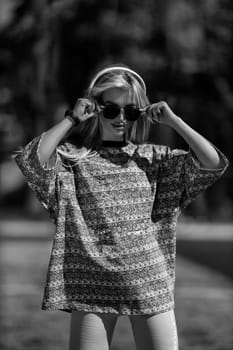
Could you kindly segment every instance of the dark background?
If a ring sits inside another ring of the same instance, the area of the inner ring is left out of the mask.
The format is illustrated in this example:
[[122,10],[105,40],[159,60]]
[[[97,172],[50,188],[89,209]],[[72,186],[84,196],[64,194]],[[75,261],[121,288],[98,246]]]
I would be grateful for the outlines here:
[[[68,350],[70,316],[60,311],[50,312],[40,310],[55,228],[46,213],[27,186],[25,179],[11,157],[12,152],[62,119],[66,108],[72,107],[77,98],[82,96],[93,74],[105,64],[120,63],[128,65],[142,75],[145,80],[151,102],[166,100],[175,113],[219,148],[230,159],[230,166],[220,180],[202,194],[184,211],[177,228],[177,249],[175,301],[180,350],[232,350],[233,338],[233,188],[232,147],[233,129],[233,0],[45,0],[0,0],[0,329],[0,350]],[[111,350],[136,349],[131,329],[126,317],[121,317],[115,330]],[[172,130],[164,126],[156,125],[151,130],[149,141],[177,148],[188,148],[183,140]]]
[[[231,161],[233,153],[232,141],[233,137],[233,50],[233,2],[229,0],[188,1],[120,0],[77,0],[55,1],[37,0],[5,1],[0,2],[0,104],[1,198],[2,216],[21,211],[29,215],[41,216],[45,215],[43,211],[35,202],[24,180],[10,158],[10,154],[19,145],[24,144],[63,118],[64,109],[72,106],[77,98],[82,96],[93,73],[104,64],[115,63],[125,63],[144,77],[151,102],[166,100],[171,108],[190,125],[222,150]],[[205,220],[233,220],[233,197],[232,164],[222,179],[202,195],[185,211],[185,215]],[[179,136],[165,126],[153,126],[151,130],[150,141],[175,147],[187,147]]]

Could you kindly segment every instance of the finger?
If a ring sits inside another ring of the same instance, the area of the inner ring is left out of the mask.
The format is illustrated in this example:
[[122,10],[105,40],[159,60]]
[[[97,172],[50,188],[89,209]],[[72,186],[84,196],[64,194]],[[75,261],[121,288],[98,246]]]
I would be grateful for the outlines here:
[[85,107],[89,105],[90,101],[88,99],[82,98],[78,98],[77,102],[79,106]]
[[162,112],[162,108],[161,107],[157,109],[156,112],[156,116],[159,118],[161,116]]
[[84,105],[84,99],[82,98],[78,98],[77,101],[78,104],[80,105]]
[[151,107],[154,108],[158,107],[161,103],[162,102],[159,102],[151,104],[150,108]]
[[78,98],[74,106],[74,109],[79,109],[83,108],[84,105],[82,99],[79,98],[79,100]]
[[90,119],[89,118],[94,116],[96,114],[92,112],[90,113],[86,113],[82,116],[86,119]]
[[146,112],[144,112],[147,117],[152,124],[156,123],[153,121],[153,110],[152,106],[150,106],[144,111]]
[[159,122],[160,110],[157,106],[156,108],[153,108],[152,111],[152,117],[153,121],[158,122]]
[[156,113],[155,115],[153,115],[152,119],[154,123],[158,123],[159,121],[159,117]]
[[147,117],[149,118],[149,119],[152,124],[156,124],[157,121],[155,119],[152,115]]

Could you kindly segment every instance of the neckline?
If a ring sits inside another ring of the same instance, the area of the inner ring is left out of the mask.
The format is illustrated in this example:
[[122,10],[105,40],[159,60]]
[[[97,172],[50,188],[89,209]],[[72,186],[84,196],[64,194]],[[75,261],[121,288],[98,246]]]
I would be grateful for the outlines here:
[[128,145],[129,143],[129,142],[125,140],[119,141],[108,140],[104,140],[101,142],[101,146],[106,147],[123,147]]

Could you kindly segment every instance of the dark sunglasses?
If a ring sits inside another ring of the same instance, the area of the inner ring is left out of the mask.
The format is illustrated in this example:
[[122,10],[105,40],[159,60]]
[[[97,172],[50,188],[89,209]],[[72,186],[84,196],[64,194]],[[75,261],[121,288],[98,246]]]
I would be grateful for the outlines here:
[[136,121],[140,116],[143,111],[144,113],[146,109],[144,108],[140,109],[133,105],[128,105],[122,108],[114,104],[111,104],[107,105],[100,105],[100,107],[103,113],[103,116],[107,119],[113,119],[117,117],[121,112],[122,110],[124,111],[124,115],[127,121]]

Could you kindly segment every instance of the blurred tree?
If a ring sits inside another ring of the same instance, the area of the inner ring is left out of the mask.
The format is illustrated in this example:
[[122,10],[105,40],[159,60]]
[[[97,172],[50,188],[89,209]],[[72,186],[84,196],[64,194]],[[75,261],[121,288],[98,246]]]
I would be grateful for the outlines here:
[[[233,129],[232,123],[233,95],[232,89],[233,81],[232,55],[233,35],[233,3],[229,0],[179,0],[175,1],[167,0],[126,0],[20,0],[1,0],[0,5],[0,91],[9,91],[10,101],[7,105],[0,102],[0,109],[3,122],[0,125],[0,132],[6,136],[2,139],[12,140],[12,144],[3,142],[3,149],[10,151],[21,138],[24,143],[61,118],[66,104],[72,105],[78,96],[82,95],[93,72],[105,64],[120,62],[127,64],[144,76],[148,86],[149,98],[153,101],[164,99],[168,101],[172,108],[196,129],[215,143],[231,158],[233,150],[231,144]],[[160,126],[151,128],[150,139],[159,143],[164,143],[174,146],[184,146],[183,141],[168,128]],[[226,202],[226,197],[233,198],[233,186],[229,184],[226,176],[218,201]],[[12,125],[16,125],[19,131],[17,140],[13,136]],[[232,167],[227,174],[232,180]],[[207,212],[207,202],[205,198],[203,206]]]

